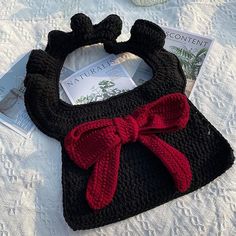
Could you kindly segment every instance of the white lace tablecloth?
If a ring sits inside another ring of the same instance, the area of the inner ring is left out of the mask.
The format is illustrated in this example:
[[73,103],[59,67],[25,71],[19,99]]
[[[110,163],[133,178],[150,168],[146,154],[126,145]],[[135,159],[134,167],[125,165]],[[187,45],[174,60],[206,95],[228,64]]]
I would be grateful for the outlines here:
[[[165,204],[161,206],[126,220],[97,229],[73,232],[66,224],[62,214],[61,163],[59,143],[45,135],[36,128],[29,138],[25,139],[0,123],[0,235],[5,236],[46,236],[51,235],[55,236],[80,235],[93,236],[118,235],[151,235],[194,235],[236,235],[236,169],[235,164],[231,169],[211,183],[195,192]],[[82,12],[89,15],[96,23],[109,14],[114,13],[120,15],[123,21],[123,35],[127,35],[134,21],[140,17],[151,20],[159,24],[190,31],[213,37],[215,41],[209,57],[190,99],[222,133],[232,146],[236,150],[236,0],[169,0],[165,4],[144,8],[135,6],[130,0],[57,0],[53,1],[45,0],[0,0],[0,73],[4,73],[17,58],[33,48],[42,48],[46,41],[48,32],[53,29],[69,30],[70,17],[75,13]],[[80,49],[69,57],[66,64],[75,70],[103,56],[105,52],[100,48],[93,47]]]

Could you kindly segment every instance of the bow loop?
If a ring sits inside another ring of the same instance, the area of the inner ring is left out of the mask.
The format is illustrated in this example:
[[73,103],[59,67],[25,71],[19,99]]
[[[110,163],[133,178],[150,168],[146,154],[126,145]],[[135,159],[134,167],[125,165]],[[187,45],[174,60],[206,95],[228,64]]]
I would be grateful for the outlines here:
[[189,119],[189,105],[185,95],[177,93],[175,94],[168,95],[160,98],[156,101],[152,102],[147,105],[136,110],[133,115],[139,124],[141,129],[143,133],[164,132],[175,131],[183,128],[186,126]]
[[117,135],[113,135],[115,131],[115,127],[113,125],[112,121],[107,119],[102,119],[104,120],[90,122],[77,126],[68,133],[65,139],[64,144],[71,159],[79,166],[84,169],[88,169],[91,166],[102,156],[106,154],[106,151],[116,146],[121,141]]

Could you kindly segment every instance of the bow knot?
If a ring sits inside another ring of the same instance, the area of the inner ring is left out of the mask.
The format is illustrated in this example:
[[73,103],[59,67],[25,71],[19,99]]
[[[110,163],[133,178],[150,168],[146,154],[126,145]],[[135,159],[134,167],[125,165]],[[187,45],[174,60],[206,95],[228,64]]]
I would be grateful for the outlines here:
[[122,145],[131,142],[140,142],[150,150],[151,150],[156,157],[160,159],[172,177],[178,191],[183,192],[187,191],[191,184],[192,174],[189,162],[183,153],[160,138],[156,134],[161,133],[174,132],[179,130],[185,128],[189,119],[190,108],[186,96],[179,93],[176,93],[164,96],[153,102],[147,104],[137,109],[130,115],[123,117],[116,117],[112,119],[101,119],[81,124],[75,127],[69,132],[65,138],[64,143],[65,148],[70,158],[81,168],[87,169],[93,165],[93,170],[91,175],[88,180],[86,192],[87,201],[91,208],[96,209],[101,209],[111,203],[116,191],[118,179],[118,174],[120,159],[120,152]]
[[116,128],[117,133],[121,140],[121,144],[125,144],[129,142],[133,142],[137,141],[138,136],[139,132],[139,126],[137,122],[131,115],[127,115],[126,117],[122,118],[119,117],[113,118],[113,121]]

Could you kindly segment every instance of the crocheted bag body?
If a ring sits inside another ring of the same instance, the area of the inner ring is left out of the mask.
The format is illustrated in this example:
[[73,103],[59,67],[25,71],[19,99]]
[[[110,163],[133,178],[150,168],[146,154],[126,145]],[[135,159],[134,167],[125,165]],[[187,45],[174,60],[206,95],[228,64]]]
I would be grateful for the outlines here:
[[[121,32],[121,21],[118,16],[114,15],[109,16],[97,25],[93,25],[88,17],[82,14],[77,14],[71,18],[72,32],[53,31],[49,33],[47,46],[45,50],[32,50],[27,66],[25,101],[26,108],[32,120],[41,131],[59,141],[62,147],[62,168],[63,206],[65,219],[73,230],[94,228],[125,219],[193,191],[205,185],[226,171],[233,163],[234,159],[231,148],[226,140],[222,136],[183,94],[187,82],[177,57],[163,48],[165,37],[164,31],[158,26],[151,22],[144,20],[137,20],[132,27],[130,40],[118,43],[116,39]],[[62,101],[59,97],[59,75],[65,59],[68,54],[80,47],[103,42],[105,50],[110,53],[130,52],[144,59],[153,71],[153,77],[148,81],[132,90],[102,101],[73,106]],[[104,133],[111,135],[108,139]],[[109,143],[110,138],[115,141]],[[158,116],[152,116],[153,112]]]

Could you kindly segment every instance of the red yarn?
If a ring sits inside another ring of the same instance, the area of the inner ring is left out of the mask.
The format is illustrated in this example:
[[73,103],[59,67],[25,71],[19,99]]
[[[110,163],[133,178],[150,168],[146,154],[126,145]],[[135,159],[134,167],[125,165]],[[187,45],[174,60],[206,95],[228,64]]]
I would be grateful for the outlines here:
[[94,165],[92,173],[88,181],[86,195],[87,201],[92,209],[101,209],[108,205],[113,199],[117,186],[121,145],[126,143],[139,141],[154,153],[163,163],[172,176],[178,191],[185,192],[190,186],[192,178],[192,174],[189,162],[185,155],[164,141],[159,138],[156,134],[180,130],[186,126],[189,119],[190,108],[186,96],[180,93],[175,93],[164,96],[155,101],[150,103],[135,110],[133,114],[125,117],[119,117],[111,119],[101,119],[81,124],[72,129],[65,138],[64,143],[65,148],[70,158],[81,168],[86,169]]

